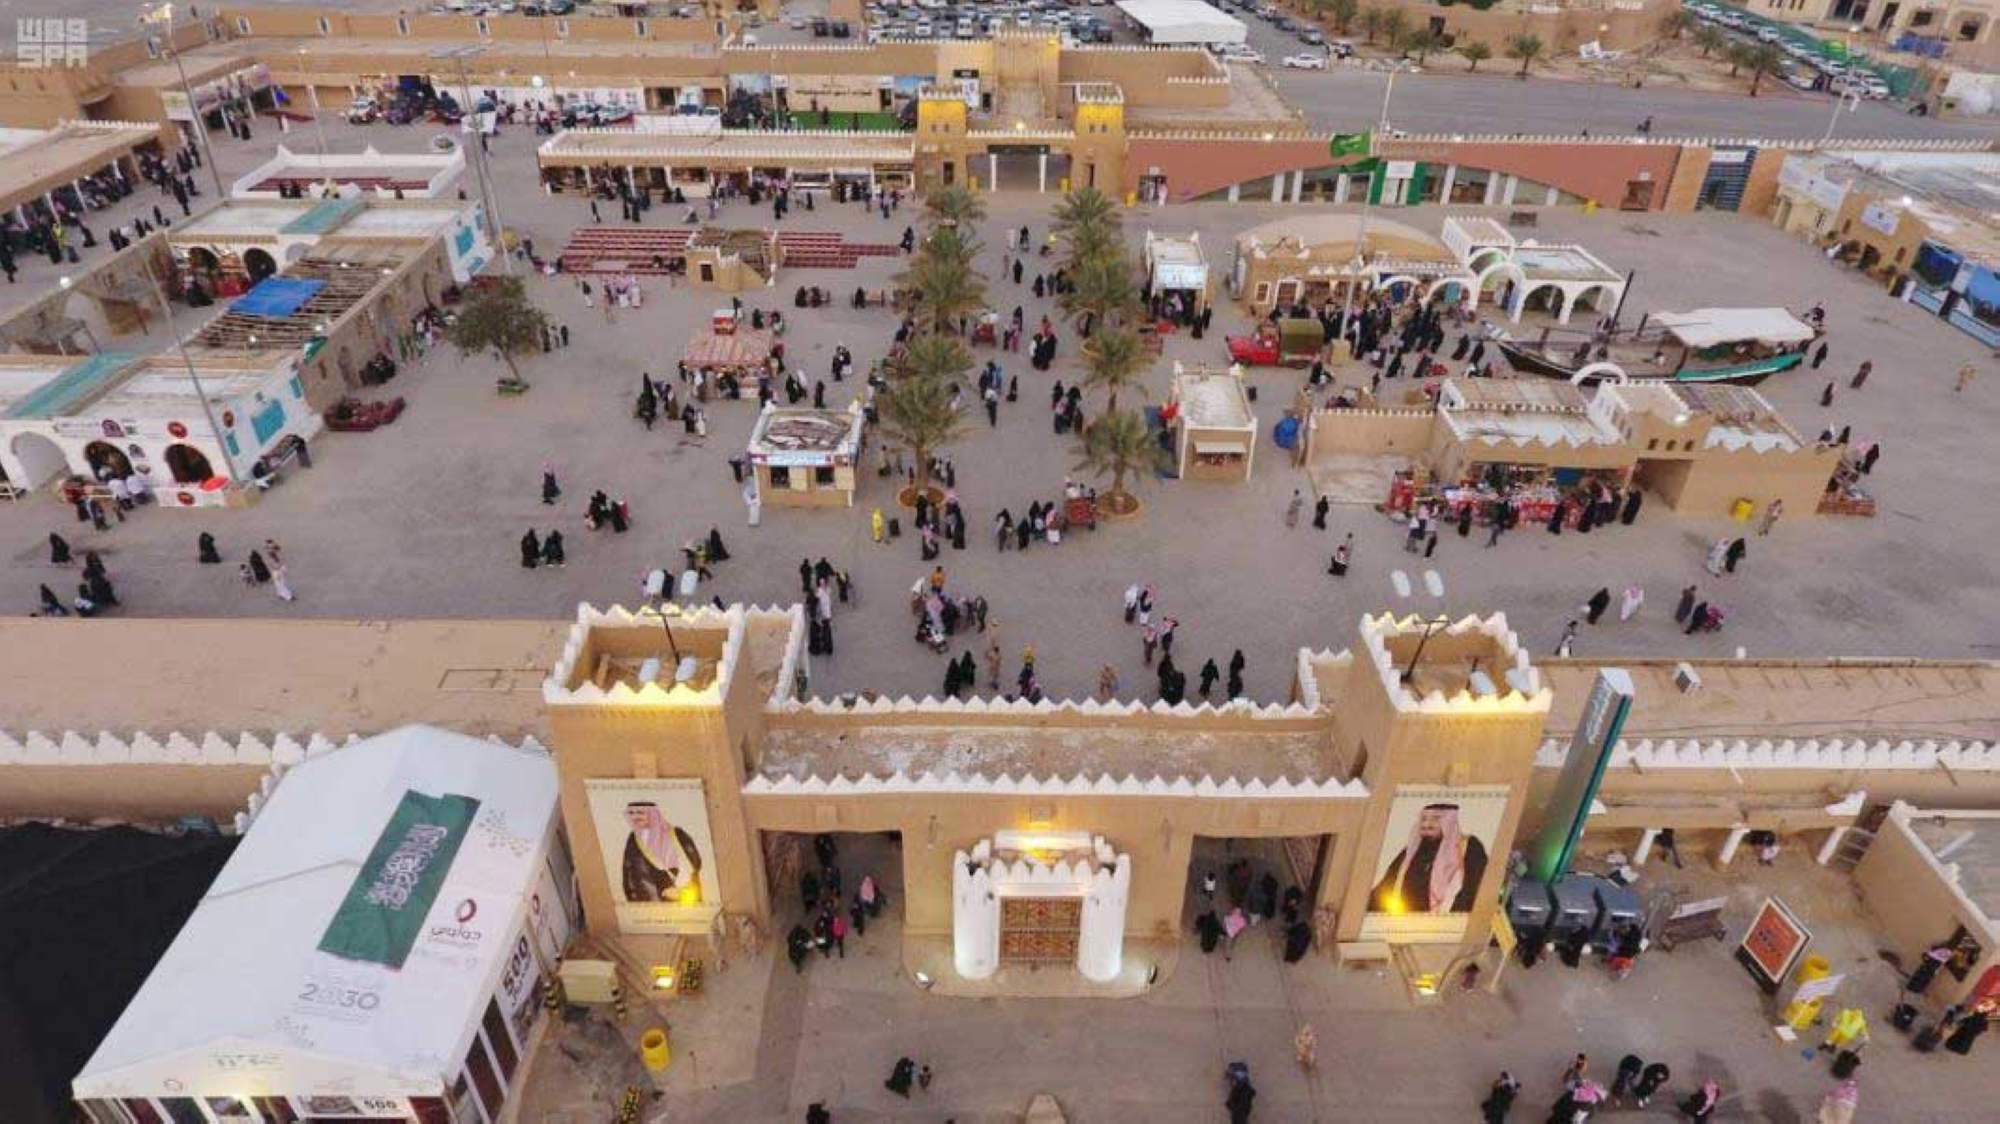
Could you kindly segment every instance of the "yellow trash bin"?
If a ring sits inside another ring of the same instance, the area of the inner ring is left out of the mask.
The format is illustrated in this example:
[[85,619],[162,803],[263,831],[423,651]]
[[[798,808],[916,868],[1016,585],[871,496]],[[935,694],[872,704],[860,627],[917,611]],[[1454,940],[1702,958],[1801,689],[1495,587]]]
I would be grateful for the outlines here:
[[656,1073],[662,1072],[669,1066],[671,1059],[671,1051],[668,1038],[664,1029],[655,1028],[645,1031],[640,1040],[640,1050],[643,1062],[649,1071]]
[[1753,501],[1747,498],[1738,498],[1733,503],[1730,510],[1731,518],[1735,521],[1741,523],[1748,522],[1755,510],[1755,505]]
[[[1820,998],[1804,1002],[1795,999],[1787,1005],[1781,1016],[1784,1022],[1796,1029],[1801,1030],[1812,1025],[1817,1020],[1825,999]],[[1812,955],[1803,959],[1791,978],[1795,989],[1832,974],[1832,963],[1825,956]]]

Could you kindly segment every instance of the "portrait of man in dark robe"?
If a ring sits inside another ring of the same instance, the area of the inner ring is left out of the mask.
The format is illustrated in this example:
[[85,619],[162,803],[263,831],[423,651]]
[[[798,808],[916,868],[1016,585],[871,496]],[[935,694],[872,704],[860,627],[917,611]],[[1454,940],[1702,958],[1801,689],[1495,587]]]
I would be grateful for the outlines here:
[[1460,806],[1452,803],[1427,804],[1414,820],[1405,848],[1399,852],[1371,893],[1369,911],[1385,913],[1470,912],[1489,860],[1483,841],[1464,833],[1460,821]]
[[669,822],[657,804],[646,800],[627,803],[623,816],[630,830],[622,852],[622,888],[626,902],[692,904],[685,891],[694,889],[694,902],[699,902],[702,856],[690,834]]

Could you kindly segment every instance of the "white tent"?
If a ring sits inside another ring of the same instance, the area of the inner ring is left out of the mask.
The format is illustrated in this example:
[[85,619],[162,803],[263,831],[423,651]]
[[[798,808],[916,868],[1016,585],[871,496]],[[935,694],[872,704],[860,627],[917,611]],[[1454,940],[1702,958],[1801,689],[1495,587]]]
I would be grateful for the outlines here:
[[1668,329],[1685,344],[1698,349],[1729,343],[1756,341],[1777,345],[1802,343],[1813,338],[1813,330],[1783,308],[1704,308],[1683,313],[1661,312],[1652,315],[1650,320]]
[[1247,40],[1247,28],[1241,21],[1200,0],[1118,0],[1117,6],[1130,19],[1144,30],[1149,41],[1158,45],[1241,44]]
[[[557,769],[546,752],[532,745],[520,748],[414,725],[310,757],[283,774],[215,883],[72,1086],[76,1099],[150,1100],[162,1119],[179,1120],[184,1107],[205,1119],[282,1117],[279,1101],[301,1116],[394,1116],[450,1107],[460,1121],[497,1120],[540,1007],[536,984],[567,940],[574,922],[574,876],[559,837]],[[431,896],[409,895],[424,911],[397,963],[323,952],[334,916],[360,892],[377,893],[394,867],[405,828],[386,831],[412,794],[466,798],[454,849]],[[375,881],[358,886],[358,876],[372,864]]]

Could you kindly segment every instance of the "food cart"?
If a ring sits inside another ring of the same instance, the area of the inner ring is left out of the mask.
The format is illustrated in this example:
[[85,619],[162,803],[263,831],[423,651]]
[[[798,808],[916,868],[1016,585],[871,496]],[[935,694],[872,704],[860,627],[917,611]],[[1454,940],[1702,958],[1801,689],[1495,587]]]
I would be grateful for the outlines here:
[[1325,329],[1318,320],[1309,318],[1284,318],[1274,322],[1260,321],[1253,335],[1225,337],[1230,361],[1250,366],[1276,366],[1307,367],[1320,356],[1325,346]]

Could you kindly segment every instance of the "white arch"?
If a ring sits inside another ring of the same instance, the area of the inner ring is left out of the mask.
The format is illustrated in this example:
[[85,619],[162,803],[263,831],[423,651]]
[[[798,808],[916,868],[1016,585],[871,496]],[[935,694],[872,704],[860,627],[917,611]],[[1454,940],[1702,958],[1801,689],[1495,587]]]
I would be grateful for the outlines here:
[[1475,306],[1477,299],[1477,290],[1466,278],[1455,276],[1437,279],[1424,289],[1423,303],[1428,305],[1440,290],[1451,285],[1458,285],[1462,294],[1460,302],[1469,308]]
[[1601,360],[1587,365],[1577,370],[1570,380],[1575,385],[1580,386],[1592,378],[1622,385],[1631,382],[1630,376],[1619,364],[1606,360]]
[[[1563,316],[1566,321],[1585,297],[1594,292],[1601,292],[1605,298],[1615,302],[1622,291],[1623,282],[1588,282],[1578,286],[1568,294],[1568,306]],[[1601,312],[1605,311],[1600,303],[1597,311]]]
[[1525,270],[1510,259],[1503,258],[1476,272],[1473,284],[1475,293],[1483,296],[1487,289],[1489,280],[1496,274],[1507,274],[1515,281],[1517,289],[1525,288],[1527,281]]
[[1511,260],[1511,256],[1508,250],[1504,247],[1488,245],[1477,248],[1468,256],[1465,263],[1467,268],[1475,273],[1482,273],[1496,262],[1489,261],[1484,265],[1477,264],[1483,256],[1496,255],[1498,262],[1506,262]]
[[7,449],[13,463],[8,467],[7,475],[15,486],[27,489],[37,488],[68,468],[68,458],[61,446],[47,435],[31,431],[23,431],[15,434]]
[[1546,289],[1555,290],[1555,308],[1559,319],[1565,307],[1564,297],[1565,293],[1561,283],[1554,281],[1538,281],[1531,284],[1524,282],[1517,286],[1515,297],[1509,315],[1511,321],[1518,322],[1530,298],[1534,295]]
[[1419,279],[1413,276],[1404,274],[1397,274],[1377,280],[1373,288],[1387,290],[1399,283],[1407,283],[1414,289],[1422,287]]

